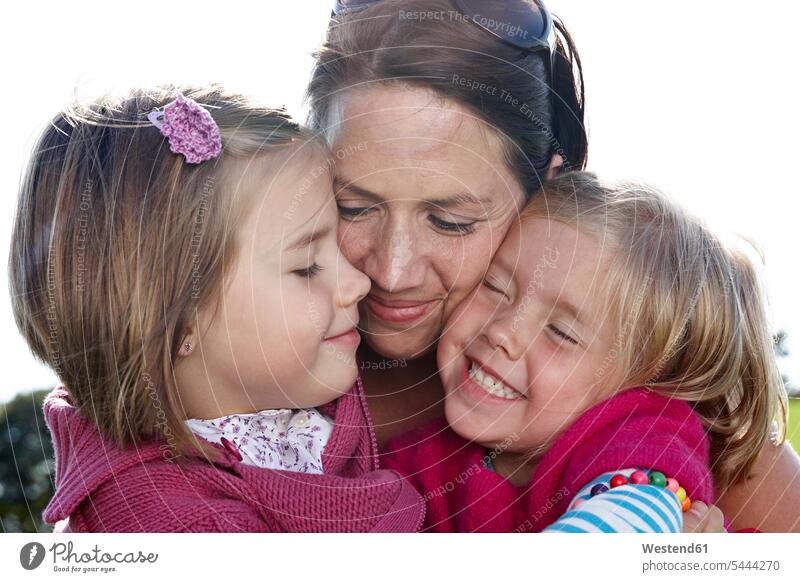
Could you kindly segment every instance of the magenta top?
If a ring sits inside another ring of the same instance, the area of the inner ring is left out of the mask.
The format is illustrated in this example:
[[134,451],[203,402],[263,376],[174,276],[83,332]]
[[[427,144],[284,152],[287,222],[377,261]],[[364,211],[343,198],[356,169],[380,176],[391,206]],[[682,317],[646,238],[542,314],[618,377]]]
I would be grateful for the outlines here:
[[424,502],[411,485],[391,471],[378,470],[376,442],[359,377],[351,391],[319,410],[334,419],[334,429],[322,455],[324,474],[309,474],[257,467],[241,463],[238,452],[214,443],[209,444],[225,453],[221,461],[213,464],[200,454],[189,455],[184,468],[164,457],[164,442],[153,441],[134,447],[122,449],[103,436],[74,406],[66,390],[58,387],[47,396],[44,405],[45,417],[53,438],[56,468],[56,492],[43,513],[45,523],[57,524],[56,531],[93,532],[417,532],[424,519]]
[[714,502],[714,485],[709,466],[710,444],[700,419],[686,402],[661,396],[648,389],[639,388],[625,391],[589,409],[558,436],[536,467],[530,485],[517,487],[489,468],[485,458],[493,452],[458,436],[443,419],[390,441],[381,460],[383,466],[397,470],[411,481],[426,501],[427,509],[424,530],[439,532],[483,532],[541,531],[564,514],[571,500],[582,487],[598,476],[628,467],[639,467],[657,470],[677,479],[690,498],[710,504]]

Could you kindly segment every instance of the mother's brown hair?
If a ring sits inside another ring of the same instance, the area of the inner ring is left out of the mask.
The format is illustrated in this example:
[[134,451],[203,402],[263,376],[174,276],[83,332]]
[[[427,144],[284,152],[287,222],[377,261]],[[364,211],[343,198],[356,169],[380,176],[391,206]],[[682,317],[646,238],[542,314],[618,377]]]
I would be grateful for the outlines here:
[[[349,91],[378,84],[403,84],[427,89],[466,108],[493,129],[501,139],[508,166],[528,196],[533,194],[545,179],[553,154],[564,157],[564,170],[585,168],[588,152],[587,134],[584,125],[584,94],[581,64],[574,42],[562,22],[556,18],[557,43],[552,79],[547,79],[547,56],[544,51],[527,52],[503,41],[464,17],[456,18],[457,8],[452,0],[382,0],[356,11],[343,13],[331,20],[326,40],[316,55],[316,64],[306,93],[311,107],[310,125],[330,138],[338,129],[343,96]],[[441,18],[412,18],[418,13],[441,14]],[[486,0],[486,14],[490,5],[504,0]],[[480,86],[497,88],[493,91],[481,90]]]
[[[234,257],[235,224],[245,210],[237,185],[240,170],[260,156],[311,140],[311,133],[291,121],[284,111],[263,107],[218,87],[205,89],[165,87],[149,91],[138,90],[122,98],[103,98],[91,103],[72,106],[55,116],[38,140],[21,187],[13,233],[9,263],[13,310],[17,325],[36,357],[54,369],[78,408],[108,437],[122,447],[155,437],[166,441],[165,452],[177,457],[191,444],[214,454],[195,440],[186,428],[172,369],[186,328],[198,310],[218,302],[226,269]],[[166,139],[146,118],[147,113],[174,100],[180,91],[209,110],[220,129],[224,149],[218,158],[194,166],[185,162],[183,156],[172,153]]]

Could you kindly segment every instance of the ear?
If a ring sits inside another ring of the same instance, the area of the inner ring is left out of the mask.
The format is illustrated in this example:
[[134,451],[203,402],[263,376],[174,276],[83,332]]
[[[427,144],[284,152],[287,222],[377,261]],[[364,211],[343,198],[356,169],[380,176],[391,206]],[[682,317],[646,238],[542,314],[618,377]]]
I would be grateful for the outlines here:
[[194,352],[197,347],[197,337],[191,329],[184,330],[184,332],[178,354],[179,357],[188,357]]
[[553,179],[559,172],[564,163],[564,158],[559,154],[554,154],[551,159],[550,163],[548,167],[547,176],[547,180]]

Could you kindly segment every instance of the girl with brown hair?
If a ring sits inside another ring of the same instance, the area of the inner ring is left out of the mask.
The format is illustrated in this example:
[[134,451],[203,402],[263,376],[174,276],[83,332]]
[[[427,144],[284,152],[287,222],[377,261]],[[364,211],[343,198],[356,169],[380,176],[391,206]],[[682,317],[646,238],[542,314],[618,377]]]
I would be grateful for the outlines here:
[[205,89],[168,87],[72,106],[53,118],[36,145],[21,190],[13,236],[10,268],[15,320],[35,355],[54,369],[63,383],[44,402],[56,456],[56,491],[43,516],[60,531],[416,531],[425,509],[418,495],[392,472],[377,470],[376,447],[355,362],[357,303],[369,290],[369,281],[340,254],[336,240],[337,216],[330,173],[330,154],[322,142],[279,110],[264,107],[217,87]]

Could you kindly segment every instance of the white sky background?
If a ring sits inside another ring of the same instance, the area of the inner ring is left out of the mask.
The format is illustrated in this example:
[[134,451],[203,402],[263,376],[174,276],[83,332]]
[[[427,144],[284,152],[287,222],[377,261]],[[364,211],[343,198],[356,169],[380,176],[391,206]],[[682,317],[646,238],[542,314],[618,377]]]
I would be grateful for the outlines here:
[[[798,162],[800,127],[796,106],[799,7],[794,3],[767,0],[757,3],[686,0],[654,3],[638,1],[550,0],[548,7],[563,18],[574,35],[584,62],[590,137],[590,169],[608,177],[645,180],[664,189],[720,229],[745,234],[759,243],[767,256],[765,274],[776,327],[789,331],[791,356],[781,363],[796,385],[800,380],[800,312],[797,306],[798,262],[797,200],[800,176],[792,173]],[[0,402],[20,391],[56,384],[55,376],[34,360],[17,332],[11,312],[5,266],[20,173],[40,128],[75,95],[90,96],[139,84],[221,82],[228,87],[277,105],[283,104],[304,120],[300,102],[311,67],[310,53],[322,38],[332,0],[308,0],[244,2],[230,0],[212,6],[197,1],[184,7],[171,2],[105,2],[17,3],[4,19],[0,40],[4,86],[0,96],[3,133],[0,177],[0,246],[2,253],[0,308],[0,359],[3,375]]]

